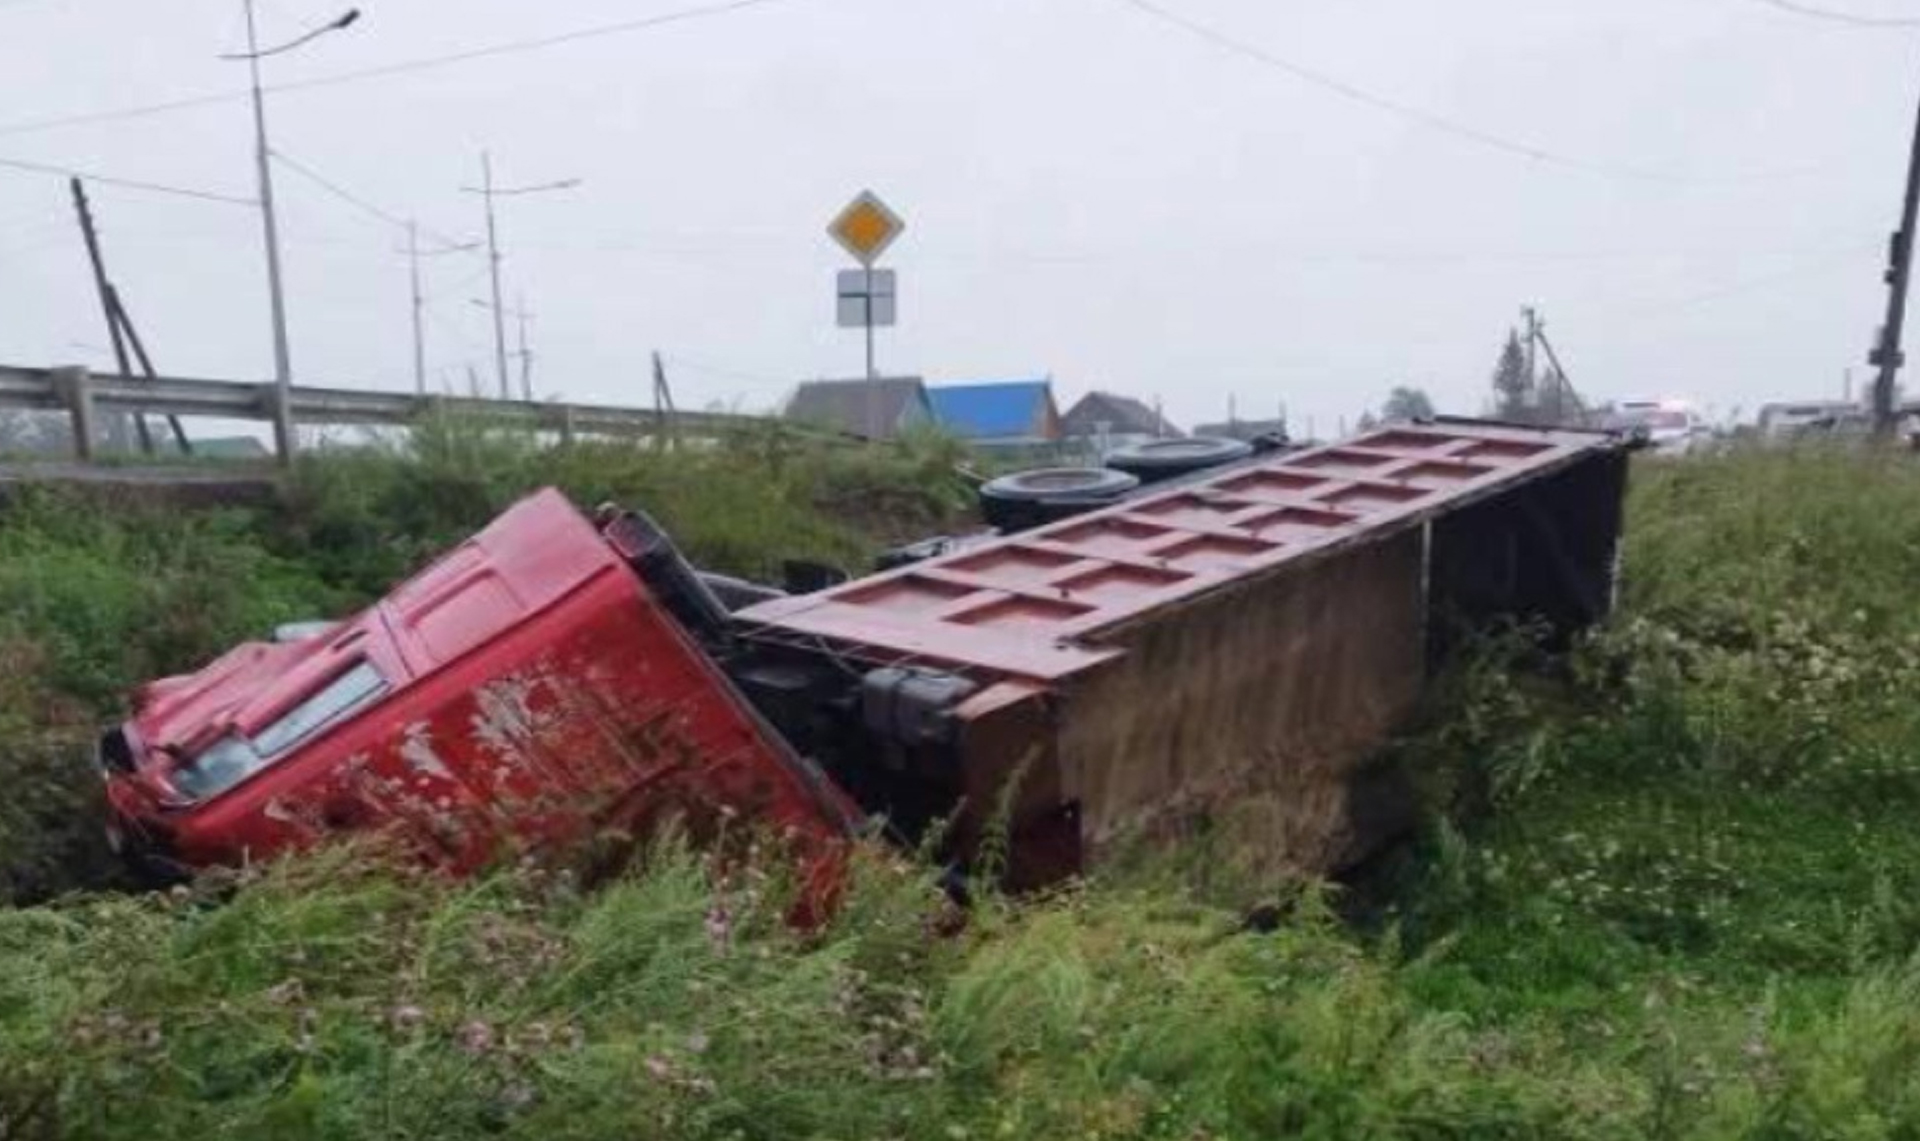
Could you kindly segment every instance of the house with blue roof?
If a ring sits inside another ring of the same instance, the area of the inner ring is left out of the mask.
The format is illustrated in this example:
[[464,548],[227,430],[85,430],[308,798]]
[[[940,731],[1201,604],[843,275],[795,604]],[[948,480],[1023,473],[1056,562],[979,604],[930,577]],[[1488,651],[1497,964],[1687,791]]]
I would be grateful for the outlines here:
[[944,431],[971,444],[983,447],[1027,447],[1050,446],[1062,439],[1062,420],[1049,379],[960,384],[931,387],[928,391],[937,422]]

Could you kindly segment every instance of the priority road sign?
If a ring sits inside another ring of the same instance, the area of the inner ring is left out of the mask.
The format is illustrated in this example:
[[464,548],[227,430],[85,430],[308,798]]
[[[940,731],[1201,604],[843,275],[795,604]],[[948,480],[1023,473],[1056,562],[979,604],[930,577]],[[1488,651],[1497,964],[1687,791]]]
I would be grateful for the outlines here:
[[829,234],[856,260],[864,267],[870,267],[905,229],[905,222],[875,194],[869,189],[858,195],[834,220],[828,229]]

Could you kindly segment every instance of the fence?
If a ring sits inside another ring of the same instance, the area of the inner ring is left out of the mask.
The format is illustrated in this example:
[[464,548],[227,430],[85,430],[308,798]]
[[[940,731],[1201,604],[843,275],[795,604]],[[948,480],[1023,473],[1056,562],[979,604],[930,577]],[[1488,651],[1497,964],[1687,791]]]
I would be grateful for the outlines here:
[[149,378],[91,372],[81,367],[39,368],[0,366],[0,408],[63,412],[70,418],[77,459],[92,460],[102,412],[223,418],[272,424],[281,461],[289,460],[294,450],[292,425],[408,425],[433,416],[472,415],[556,432],[565,441],[580,435],[721,434],[768,423],[763,417],[726,413],[657,411],[613,406],[497,400],[296,386],[283,392],[276,384],[165,377]]

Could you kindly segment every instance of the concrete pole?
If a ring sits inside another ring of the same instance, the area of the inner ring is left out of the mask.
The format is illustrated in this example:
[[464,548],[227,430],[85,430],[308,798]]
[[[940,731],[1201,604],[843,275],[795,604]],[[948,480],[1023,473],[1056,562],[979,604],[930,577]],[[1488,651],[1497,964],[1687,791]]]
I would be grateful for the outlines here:
[[489,152],[482,152],[483,175],[482,194],[485,205],[491,284],[491,293],[495,342],[496,368],[499,397],[503,401],[512,399],[507,360],[507,347],[500,270],[502,257],[499,248],[496,222],[494,182]]
[[292,370],[278,228],[274,200],[269,146],[259,59],[254,0],[245,0],[252,105],[255,123],[255,152],[267,263],[275,366],[274,381],[279,390],[274,428],[277,453],[283,465],[291,462],[295,445],[295,432],[291,417],[291,398]]
[[421,272],[421,259],[417,222],[410,220],[408,225],[411,296],[411,315],[413,346],[413,366],[415,381],[416,395],[424,398],[427,394],[423,309],[424,303]]
[[60,400],[65,404],[70,416],[75,456],[83,462],[91,461],[96,453],[94,446],[96,423],[90,371],[81,365],[53,369],[54,386]]

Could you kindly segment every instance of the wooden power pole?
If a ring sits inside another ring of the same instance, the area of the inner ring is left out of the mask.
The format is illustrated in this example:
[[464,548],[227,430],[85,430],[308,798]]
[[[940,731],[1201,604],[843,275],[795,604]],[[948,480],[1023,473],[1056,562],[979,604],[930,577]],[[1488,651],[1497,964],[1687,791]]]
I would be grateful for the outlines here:
[[1917,115],[1907,174],[1900,227],[1892,236],[1885,279],[1889,287],[1888,313],[1880,332],[1880,339],[1869,357],[1869,363],[1878,369],[1872,396],[1874,434],[1883,438],[1892,435],[1895,421],[1895,395],[1898,372],[1904,363],[1903,332],[1912,270],[1916,221],[1920,211],[1920,115]]
[[[106,275],[96,229],[84,187],[80,179],[76,177],[69,180],[71,193],[90,264],[96,290],[108,327],[112,349],[119,374],[124,377],[133,375],[128,351],[119,320],[112,288]],[[133,418],[142,452],[150,456],[154,451],[154,444],[144,416],[136,413]]]

